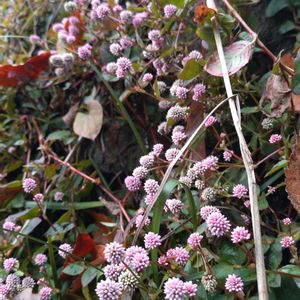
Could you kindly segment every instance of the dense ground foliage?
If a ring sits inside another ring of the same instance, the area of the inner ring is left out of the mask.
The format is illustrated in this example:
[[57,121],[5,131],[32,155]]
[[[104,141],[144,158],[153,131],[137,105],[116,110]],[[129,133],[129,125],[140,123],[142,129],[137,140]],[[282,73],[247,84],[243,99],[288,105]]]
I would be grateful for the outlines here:
[[[1,235],[0,299],[117,299],[252,299],[258,299],[257,266],[253,229],[260,227],[269,299],[300,299],[299,224],[300,147],[298,143],[300,100],[300,60],[299,47],[300,1],[279,0],[259,1],[216,1],[217,8],[207,8],[205,1],[164,0],[121,2],[93,0],[53,1],[38,0],[16,1],[2,0],[0,10],[0,127],[1,171],[0,175]],[[257,183],[255,187],[261,224],[251,222],[251,208],[254,204],[245,167],[245,154],[240,151],[240,137],[228,103],[233,103],[252,158]],[[225,90],[219,48],[216,52],[216,39],[219,34],[223,45],[234,96],[228,99],[228,82]],[[253,33],[262,31],[260,26],[271,29],[261,38],[268,41],[271,51]]]

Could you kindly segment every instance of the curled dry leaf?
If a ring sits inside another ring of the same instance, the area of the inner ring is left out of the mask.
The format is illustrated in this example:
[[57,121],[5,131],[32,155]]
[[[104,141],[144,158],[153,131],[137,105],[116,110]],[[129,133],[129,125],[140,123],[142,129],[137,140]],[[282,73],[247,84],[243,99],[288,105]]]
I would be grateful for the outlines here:
[[300,144],[299,142],[300,136],[298,136],[297,143],[294,148],[291,156],[288,163],[288,167],[285,173],[286,181],[286,188],[288,195],[289,198],[293,206],[299,214],[300,212],[300,188],[299,190],[300,182]]
[[[224,48],[224,52],[227,66],[229,75],[232,75],[236,73],[243,67],[248,63],[253,51],[254,44],[255,43],[243,40],[242,41],[238,41]],[[221,77],[223,76],[221,65],[219,57],[218,52],[214,52],[210,57],[207,62],[204,68],[208,73],[214,76]]]
[[75,133],[79,136],[81,136],[88,139],[95,140],[95,139],[100,132],[103,122],[103,110],[102,106],[98,101],[94,100],[90,100],[85,103],[87,110],[87,112],[78,112],[76,115],[73,125],[73,129]]
[[287,81],[285,80],[283,76],[279,75],[272,74],[268,79],[266,84],[265,89],[259,103],[260,109],[267,98],[271,101],[271,117],[280,117],[291,105],[291,90],[289,86]]
[[21,84],[27,83],[38,78],[41,73],[47,69],[49,64],[48,60],[52,52],[44,52],[39,55],[33,57],[28,60],[23,64],[17,65],[6,65],[0,66],[0,86],[7,87],[16,87]]

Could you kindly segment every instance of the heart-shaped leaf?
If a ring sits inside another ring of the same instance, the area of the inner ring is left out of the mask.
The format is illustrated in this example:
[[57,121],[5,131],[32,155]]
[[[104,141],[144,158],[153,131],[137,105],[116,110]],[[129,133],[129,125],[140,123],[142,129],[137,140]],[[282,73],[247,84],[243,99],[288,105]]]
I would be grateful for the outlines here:
[[[239,71],[241,68],[247,64],[252,54],[253,50],[253,43],[248,41],[242,40],[244,41],[239,41],[234,43],[229,46],[224,48],[224,52],[227,66],[229,75],[232,75]],[[204,68],[208,73],[214,76],[222,77],[223,75],[220,61],[219,57],[218,52],[214,52],[210,57]]]
[[86,104],[87,112],[78,112],[76,115],[73,125],[73,129],[76,134],[80,136],[84,137],[88,139],[95,140],[95,139],[99,133],[102,127],[103,121],[103,110],[102,106],[98,101],[94,100],[90,100],[85,103]]

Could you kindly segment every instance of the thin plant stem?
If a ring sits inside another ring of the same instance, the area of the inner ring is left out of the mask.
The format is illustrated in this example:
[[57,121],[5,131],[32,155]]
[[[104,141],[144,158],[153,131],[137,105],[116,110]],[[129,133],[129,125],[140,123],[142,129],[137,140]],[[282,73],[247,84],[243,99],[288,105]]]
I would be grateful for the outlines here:
[[[258,203],[257,187],[253,163],[251,155],[244,137],[242,131],[239,107],[238,97],[236,97],[236,102],[231,98],[229,100],[229,106],[234,126],[239,140],[240,148],[246,171],[247,175],[249,191],[249,195],[251,206],[251,215],[255,248],[256,268],[258,290],[259,300],[268,300],[268,293],[263,250],[262,243],[260,217]],[[232,97],[233,93],[226,63],[224,51],[220,34],[219,25],[215,16],[212,20],[214,36],[220,61],[222,70],[224,83],[227,95],[229,97]],[[206,0],[208,7],[216,10],[216,6],[214,0]]]

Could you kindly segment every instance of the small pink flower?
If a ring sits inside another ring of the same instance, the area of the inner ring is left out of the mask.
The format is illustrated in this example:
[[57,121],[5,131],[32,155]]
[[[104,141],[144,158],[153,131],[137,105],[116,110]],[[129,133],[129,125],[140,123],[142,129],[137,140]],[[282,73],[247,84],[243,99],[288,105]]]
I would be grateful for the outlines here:
[[170,300],[182,300],[185,298],[184,283],[178,278],[170,278],[165,282],[164,287],[164,289],[165,299]]
[[164,14],[166,18],[170,18],[176,13],[177,9],[178,8],[174,5],[170,4],[166,5],[164,7]]
[[64,195],[65,194],[59,191],[57,191],[54,196],[54,200],[57,201],[62,201]]
[[231,225],[227,218],[222,214],[219,212],[214,212],[210,214],[206,220],[207,225],[208,229],[213,236],[221,237],[222,236],[227,232],[230,230]]
[[15,231],[17,226],[16,225],[14,222],[9,221],[5,221],[2,227],[4,230],[13,231]]
[[230,162],[231,159],[234,153],[232,150],[230,150],[226,149],[223,153],[223,157],[224,161],[229,162]]
[[71,245],[67,243],[66,243],[59,245],[59,249],[58,253],[61,257],[65,259],[72,253],[73,249]]
[[238,276],[234,274],[230,275],[228,275],[227,279],[226,277],[225,288],[230,292],[239,292],[243,291],[244,284],[241,278]]
[[288,248],[292,246],[295,242],[291,236],[286,236],[282,238],[280,242],[282,248]]
[[190,248],[197,249],[199,247],[201,242],[203,238],[203,236],[197,232],[193,233],[189,236],[189,237],[187,241],[187,243],[192,247]]
[[108,279],[104,280],[101,280],[99,283],[98,281],[95,291],[99,299],[100,300],[116,300],[120,299],[123,290],[123,286],[120,282],[116,282],[112,280]]
[[142,184],[139,178],[132,176],[128,176],[126,177],[124,182],[127,189],[132,192],[138,191],[141,187]]
[[179,215],[179,214],[182,210],[184,206],[184,205],[181,200],[175,198],[173,199],[167,199],[164,207],[164,211],[167,212],[169,210],[175,215]]
[[158,264],[163,267],[167,267],[169,265],[167,256],[163,255],[159,257],[158,260]]
[[291,219],[289,218],[284,218],[283,220],[283,224],[286,225],[290,225],[291,223]]
[[181,247],[174,247],[176,248],[169,249],[167,252],[167,257],[174,260],[178,265],[182,265],[182,266],[186,264],[189,259],[189,254],[187,250],[185,248]]
[[47,256],[44,254],[40,253],[36,255],[34,261],[35,265],[40,266],[42,266],[46,264],[48,259],[47,260]]
[[49,287],[43,287],[39,292],[40,300],[50,300],[51,298],[52,293],[52,289]]
[[29,36],[29,40],[31,44],[39,44],[41,41],[40,37],[37,35],[34,34]]
[[161,156],[160,155],[162,152],[164,148],[163,144],[156,144],[153,146],[152,153],[155,157]]
[[154,200],[154,195],[152,194],[148,194],[146,195],[144,200],[147,205],[150,205]]
[[247,201],[244,201],[243,205],[247,208],[250,208],[251,204],[250,200],[245,200]]
[[37,193],[39,194],[34,195],[33,200],[39,203],[42,203],[44,200],[44,195],[41,193]]
[[92,46],[89,44],[85,44],[85,45],[78,48],[77,53],[79,57],[81,60],[85,60],[89,59],[92,55]]
[[104,254],[105,258],[109,263],[117,265],[119,264],[124,260],[125,256],[125,249],[123,245],[117,242],[112,242],[108,244],[107,243],[104,250]]
[[210,118],[209,116],[207,120],[206,120],[204,125],[206,126],[204,127],[209,127],[213,125],[217,122],[217,120],[214,116],[210,116]]
[[200,210],[200,214],[202,218],[202,219],[206,220],[209,216],[211,214],[215,212],[221,213],[220,211],[217,207],[206,205],[208,206],[203,206]]
[[144,238],[145,248],[148,249],[152,249],[156,248],[156,247],[161,245],[161,236],[158,234],[151,232],[150,232],[146,234]]
[[193,93],[192,100],[195,101],[199,101],[202,95],[205,93],[206,89],[205,85],[201,83],[197,84],[196,84],[193,89]]
[[23,188],[25,193],[30,193],[35,189],[37,185],[35,180],[31,178],[25,178],[22,183]]
[[19,261],[17,259],[13,258],[7,258],[9,259],[5,259],[3,263],[3,267],[7,273],[11,272],[13,269],[19,265]]
[[180,98],[178,99],[183,99],[183,100],[187,98],[188,92],[189,90],[183,87],[178,86],[176,90],[176,97]]
[[240,199],[247,195],[248,193],[248,189],[243,185],[241,184],[236,185],[233,189],[233,196],[238,198]]
[[232,232],[231,235],[231,239],[233,243],[239,243],[245,240],[249,240],[251,235],[250,234],[248,230],[244,227],[237,226]]
[[153,78],[153,75],[150,73],[145,73],[142,80],[144,82],[151,82]]
[[144,184],[144,189],[147,194],[151,194],[152,195],[156,194],[157,190],[158,192],[159,186],[159,185],[157,181],[153,179],[148,179]]
[[110,52],[115,56],[117,56],[121,54],[123,49],[122,48],[120,44],[116,43],[112,43],[109,47]]
[[185,140],[187,137],[187,135],[183,132],[177,131],[173,132],[175,131],[173,130],[171,138],[173,143],[177,146],[179,146],[181,142]]
[[[135,224],[137,228],[140,227],[142,221],[144,216],[142,215],[144,214],[141,214],[137,216],[135,222]],[[147,217],[144,223],[144,226],[146,226],[150,224],[150,219]]]
[[184,292],[187,297],[192,297],[196,296],[197,292],[197,284],[193,284],[192,281],[187,281],[189,282],[184,282],[184,287],[183,285]]
[[282,140],[282,136],[278,134],[273,134],[269,139],[269,143],[274,144],[281,141]]
[[149,155],[145,155],[141,157],[140,157],[139,161],[140,165],[146,168],[150,168],[152,167],[154,163],[154,159],[153,155],[147,154]]
[[272,194],[276,191],[276,187],[268,186],[268,188],[267,193]]
[[166,160],[170,162],[174,160],[179,153],[180,151],[176,148],[171,148],[169,149],[165,152],[165,154]]
[[134,255],[132,261],[132,266],[135,271],[139,272],[146,268],[150,265],[150,261],[149,257],[147,253],[138,253]]

